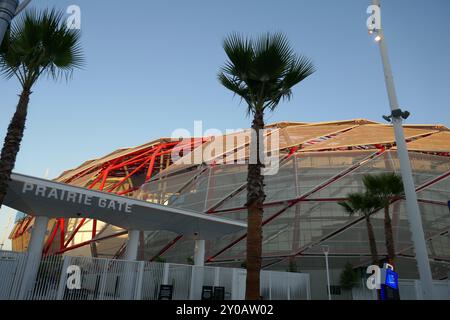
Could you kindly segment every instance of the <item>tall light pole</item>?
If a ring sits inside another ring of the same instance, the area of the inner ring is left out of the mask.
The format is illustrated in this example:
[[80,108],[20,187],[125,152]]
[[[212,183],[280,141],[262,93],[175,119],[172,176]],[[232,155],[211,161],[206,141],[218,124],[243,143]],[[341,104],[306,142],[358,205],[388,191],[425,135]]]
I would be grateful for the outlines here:
[[3,41],[4,36],[13,18],[21,12],[32,0],[24,0],[19,5],[19,0],[0,0],[0,46]]
[[392,72],[387,50],[386,40],[381,25],[381,9],[379,0],[373,0],[373,5],[368,7],[368,13],[371,14],[367,22],[367,25],[370,33],[375,35],[375,40],[379,45],[381,57],[383,65],[385,80],[391,111],[391,115],[382,117],[385,119],[392,122],[394,128],[395,134],[398,157],[400,161],[400,169],[403,181],[406,199],[406,208],[416,256],[417,264],[421,282],[423,299],[433,299],[433,288],[431,271],[429,263],[427,248],[422,223],[421,216],[414,184],[411,167],[406,144],[402,125],[402,121],[409,116],[409,112],[401,110],[398,102]]
[[330,284],[329,267],[328,258],[329,250],[329,246],[325,245],[321,247],[324,253],[325,257],[326,266],[327,282],[328,300],[331,300],[331,289]]

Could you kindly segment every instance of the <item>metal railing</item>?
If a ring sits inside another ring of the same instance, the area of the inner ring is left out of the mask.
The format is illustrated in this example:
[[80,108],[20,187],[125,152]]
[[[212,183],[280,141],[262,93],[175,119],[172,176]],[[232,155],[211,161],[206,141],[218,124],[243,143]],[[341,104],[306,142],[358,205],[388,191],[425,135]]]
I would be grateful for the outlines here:
[[[420,280],[412,279],[399,279],[398,283],[400,299],[403,300],[423,300],[421,284]],[[441,300],[450,300],[450,280],[434,280],[433,283],[434,299]],[[363,280],[359,286],[352,289],[352,294],[353,300],[376,300],[377,296],[376,291],[367,289]]]
[[[47,300],[121,300],[125,299],[142,300],[157,300],[162,285],[171,285],[173,289],[172,300],[201,300],[204,286],[224,288],[224,300],[242,300],[245,296],[245,285],[246,269],[186,265],[167,263],[117,260],[85,257],[61,256],[47,256],[42,259],[34,283],[30,284],[22,283],[29,277],[23,277],[27,258],[27,253],[20,253],[0,251],[0,299]],[[268,271],[261,271],[261,296],[267,300],[302,300],[310,299],[309,274]]]

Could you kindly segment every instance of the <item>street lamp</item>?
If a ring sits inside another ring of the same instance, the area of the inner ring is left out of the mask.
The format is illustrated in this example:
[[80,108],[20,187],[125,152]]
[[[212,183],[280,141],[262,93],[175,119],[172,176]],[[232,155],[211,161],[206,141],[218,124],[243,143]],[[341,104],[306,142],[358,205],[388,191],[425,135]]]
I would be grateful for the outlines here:
[[383,65],[385,80],[391,111],[391,115],[382,117],[387,121],[392,122],[394,129],[398,156],[400,161],[400,168],[405,192],[406,202],[406,206],[416,257],[423,293],[424,299],[433,299],[433,291],[432,278],[427,249],[417,197],[413,180],[411,166],[409,158],[402,125],[402,121],[409,116],[409,112],[401,110],[398,102],[392,72],[387,49],[386,41],[381,24],[381,9],[379,0],[373,0],[373,4],[369,6],[368,11],[371,15],[367,21],[367,25],[370,34],[375,34],[374,40],[379,44],[381,57]]
[[327,245],[323,245],[322,248],[323,252],[325,256],[326,268],[327,278],[328,300],[331,300],[331,291],[330,284],[329,267],[328,258],[329,250],[329,246]]
[[0,46],[2,42],[5,34],[13,18],[21,12],[32,0],[24,0],[19,5],[19,0],[0,0]]

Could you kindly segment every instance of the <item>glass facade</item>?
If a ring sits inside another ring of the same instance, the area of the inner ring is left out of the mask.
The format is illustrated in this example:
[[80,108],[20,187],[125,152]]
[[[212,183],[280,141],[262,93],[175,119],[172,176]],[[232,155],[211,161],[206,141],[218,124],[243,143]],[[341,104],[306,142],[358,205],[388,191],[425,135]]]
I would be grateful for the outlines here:
[[[276,174],[265,176],[265,199],[263,221],[263,267],[285,270],[294,264],[300,269],[323,268],[323,244],[330,247],[330,263],[342,267],[347,261],[355,265],[365,265],[371,261],[365,222],[361,216],[350,216],[337,204],[351,192],[361,191],[363,175],[387,172],[400,172],[392,127],[365,120],[357,120],[312,124],[282,122],[268,126],[279,131],[279,169]],[[246,221],[247,211],[245,207],[249,134],[246,130],[228,137],[205,137],[189,141],[190,150],[174,161],[171,155],[179,142],[162,139],[134,148],[119,150],[99,159],[88,161],[76,169],[66,171],[57,180],[63,182],[107,192],[112,192],[150,202]],[[450,213],[446,202],[450,200],[450,135],[447,128],[422,125],[405,125],[405,134],[410,151],[410,158],[435,279],[446,276],[450,268]],[[113,257],[121,257],[126,246],[126,236],[121,229],[99,222],[71,219],[65,222],[63,247],[60,242],[51,246],[50,252]],[[139,259],[184,263],[191,262],[194,250],[194,242],[180,235],[163,230],[141,232]],[[407,267],[411,277],[416,276],[414,256],[404,200],[398,198],[390,207],[398,265]],[[207,263],[235,267],[245,263],[246,240],[245,231],[206,242]],[[382,211],[371,214],[380,259],[385,258],[384,215]],[[201,163],[186,164],[186,160],[206,149],[208,153]],[[215,152],[210,149],[230,140],[239,141],[234,149],[228,145]],[[11,239],[18,239],[25,224],[18,220]],[[244,160],[234,163],[222,162],[229,158]],[[53,241],[60,239],[57,235]]]

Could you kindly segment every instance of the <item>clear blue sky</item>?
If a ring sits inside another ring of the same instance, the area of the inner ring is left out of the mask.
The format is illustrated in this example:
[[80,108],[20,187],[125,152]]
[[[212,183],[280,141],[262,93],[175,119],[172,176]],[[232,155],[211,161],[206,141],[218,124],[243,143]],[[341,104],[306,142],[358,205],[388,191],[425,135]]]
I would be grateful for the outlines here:
[[[33,91],[25,136],[14,171],[41,177],[49,167],[50,179],[88,159],[103,155],[120,147],[134,146],[162,136],[168,136],[177,128],[193,129],[194,120],[203,120],[205,128],[245,128],[251,121],[245,117],[245,106],[215,80],[217,73],[226,58],[221,46],[223,38],[233,30],[254,36],[267,31],[281,31],[286,33],[296,51],[313,59],[319,71],[294,89],[294,97],[290,102],[281,104],[275,114],[268,115],[266,121],[320,121],[359,118],[378,120],[389,110],[377,45],[368,36],[365,23],[367,18],[366,9],[372,0],[348,0],[340,1],[318,0],[230,0],[226,1],[196,0],[137,0],[133,1],[99,0],[34,0],[34,7],[54,7],[64,10],[73,3],[81,7],[82,15],[82,42],[87,62],[84,70],[76,71],[71,82],[55,83],[43,78]],[[450,127],[450,32],[448,26],[449,0],[383,0],[382,16],[401,107],[412,112],[409,123],[441,123]],[[17,102],[20,89],[17,80],[0,80],[0,135],[2,140]],[[3,209],[0,218],[0,241],[7,219]]]

